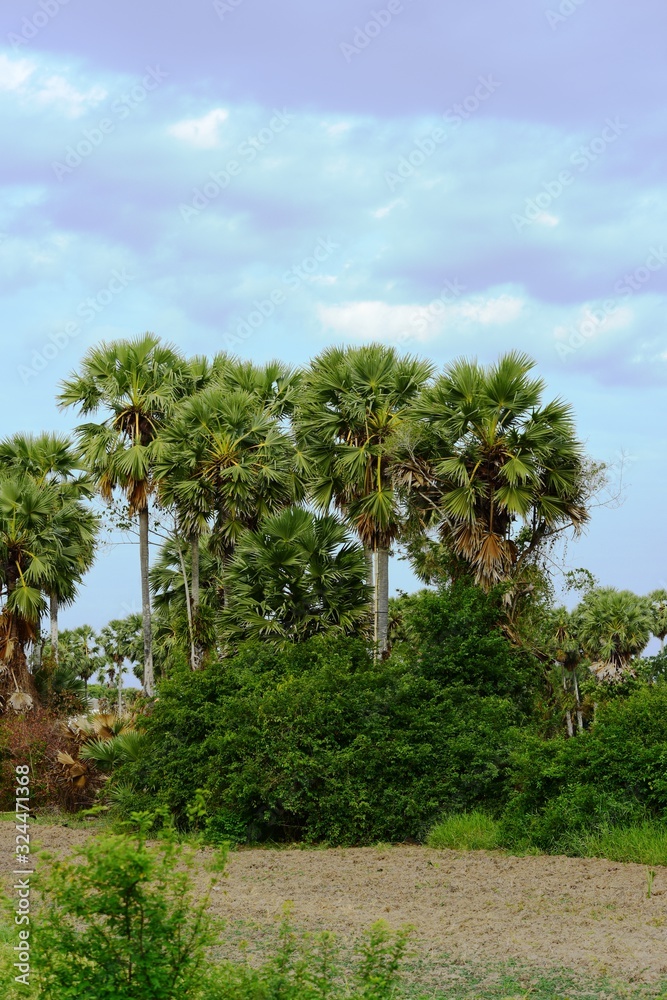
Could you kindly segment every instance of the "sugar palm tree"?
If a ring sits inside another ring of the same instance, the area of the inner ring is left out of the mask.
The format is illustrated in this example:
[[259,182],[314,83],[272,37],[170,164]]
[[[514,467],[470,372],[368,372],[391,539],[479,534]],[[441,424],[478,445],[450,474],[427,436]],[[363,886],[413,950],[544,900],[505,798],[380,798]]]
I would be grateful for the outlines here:
[[632,660],[643,652],[649,640],[652,623],[652,612],[649,602],[629,591],[620,591],[609,587],[593,589],[587,593],[572,614],[573,629],[577,640],[587,657],[592,661],[590,669],[599,679],[614,682],[621,680],[628,675],[633,676]]
[[365,580],[366,566],[363,549],[352,541],[349,531],[337,518],[328,515],[319,516],[300,508],[291,508],[264,519],[256,530],[247,532],[241,539],[229,567],[227,582],[229,601],[219,618],[222,637],[232,641],[247,639],[268,640],[279,646],[288,645],[322,633],[344,635],[366,633],[369,622],[370,592]]
[[192,547],[185,546],[181,538],[176,535],[164,542],[151,568],[150,581],[155,617],[156,642],[169,635],[171,646],[189,650],[191,669],[196,670],[202,666],[204,654],[215,648],[217,636],[214,620],[215,610],[222,604],[224,592],[224,561],[210,551],[210,534],[199,539],[197,558],[197,579],[201,575],[201,589],[197,596],[197,605],[193,606],[190,582],[195,579],[192,563]]
[[263,517],[293,503],[304,494],[296,471],[294,446],[275,416],[250,392],[213,386],[184,401],[156,442],[155,474],[159,482],[160,503],[174,507],[190,541],[194,591],[199,594],[198,574],[199,540],[206,531],[211,531],[210,549],[224,562],[230,558],[240,534],[245,530],[255,528]]
[[0,474],[0,599],[2,603],[0,620],[0,709],[8,704],[18,710],[32,707],[37,695],[26,662],[26,647],[37,639],[40,617],[46,607],[44,596],[58,574],[62,565],[64,540],[71,532],[71,522],[79,515],[75,504],[63,504],[57,484],[37,482],[26,474],[6,472]]
[[402,493],[397,487],[393,472],[393,452],[412,404],[432,374],[431,363],[409,356],[400,356],[393,348],[373,344],[356,348],[329,348],[312,361],[305,373],[296,404],[294,417],[300,464],[312,500],[320,510],[338,509],[355,530],[366,551],[368,580],[374,591],[374,641],[379,654],[387,647],[389,581],[388,570],[389,548],[402,532],[404,524]]
[[93,494],[93,486],[70,439],[62,435],[47,432],[39,435],[17,434],[0,442],[0,469],[28,474],[38,484],[51,483],[57,485],[61,504],[65,506],[75,504],[76,515],[60,523],[66,530],[56,572],[47,589],[51,623],[51,648],[54,659],[58,663],[58,614],[61,604],[71,602],[76,595],[78,583],[93,564],[95,552],[95,542],[99,524],[98,519],[85,503]]
[[453,362],[421,395],[413,409],[414,423],[411,435],[402,443],[401,476],[426,524],[435,524],[456,558],[470,568],[476,583],[486,588],[516,577],[519,569],[544,542],[570,527],[577,534],[587,522],[590,482],[581,444],[577,439],[571,406],[559,399],[543,404],[544,381],[530,375],[535,363],[523,353],[510,352],[488,368],[464,359]]
[[149,506],[155,483],[153,469],[154,443],[160,429],[173,411],[177,401],[192,389],[192,371],[185,360],[174,348],[163,344],[151,333],[135,339],[104,343],[90,350],[82,361],[80,370],[63,383],[59,399],[61,407],[76,406],[82,415],[105,413],[102,423],[85,423],[77,429],[81,451],[88,469],[104,499],[110,501],[116,489],[121,489],[126,499],[130,515],[137,518],[139,530],[144,648],[144,689],[148,695],[154,694],[149,576]]
[[659,589],[650,593],[648,599],[651,605],[652,617],[652,622],[651,631],[660,641],[660,648],[661,654],[664,650],[664,642],[667,635],[667,590],[663,589]]
[[[216,492],[202,474],[201,461],[193,461],[195,434],[201,442],[210,432],[212,410],[225,395],[241,403],[241,422],[252,412],[253,418],[261,413],[267,428],[278,429],[277,422],[291,413],[299,379],[297,372],[277,360],[260,367],[219,353],[207,366],[200,362],[201,373],[197,386],[200,395],[207,393],[191,406],[182,406],[159,440],[160,459],[156,472],[159,479],[159,497],[161,505],[174,511],[176,519],[176,534],[188,540],[189,559],[185,561],[179,543],[174,550],[179,556],[181,571],[185,572],[187,561],[190,571],[190,581],[184,578],[185,588],[189,592],[186,607],[192,649],[191,654],[193,669],[197,669],[203,653],[194,639],[198,624],[200,596],[200,556],[201,542],[210,529],[217,502]],[[227,423],[227,431],[239,431],[239,409],[235,414],[228,407],[218,421],[218,431]],[[249,442],[239,437],[235,446],[245,448],[248,443],[255,449],[256,433],[252,431]],[[289,502],[296,487],[294,480],[288,497],[278,501],[279,506]],[[237,500],[246,485],[239,480],[236,484]]]

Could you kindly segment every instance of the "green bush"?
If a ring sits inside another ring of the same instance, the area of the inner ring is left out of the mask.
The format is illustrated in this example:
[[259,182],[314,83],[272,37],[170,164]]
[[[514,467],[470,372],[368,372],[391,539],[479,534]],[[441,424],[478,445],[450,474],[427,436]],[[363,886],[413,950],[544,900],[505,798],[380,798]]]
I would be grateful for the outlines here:
[[137,839],[113,834],[96,838],[80,849],[84,862],[53,859],[46,875],[38,881],[43,902],[33,919],[33,970],[41,996],[49,1000],[170,1000],[193,994],[204,964],[206,947],[214,940],[207,911],[208,898],[194,905],[188,872],[177,868],[193,861],[171,840],[156,848],[147,847],[144,837],[146,822],[142,822]]
[[427,846],[438,849],[469,850],[492,850],[499,847],[499,825],[497,820],[480,810],[476,810],[469,813],[452,814],[443,818],[430,832],[427,839]]
[[469,810],[481,806],[498,811],[506,800],[511,729],[524,718],[520,704],[526,700],[535,668],[526,657],[513,651],[496,626],[497,612],[493,599],[463,591],[412,598],[405,619],[413,637],[410,646],[381,663],[373,663],[362,643],[352,640],[311,640],[279,653],[263,645],[245,645],[235,657],[196,673],[184,670],[160,684],[160,697],[146,723],[147,745],[142,760],[122,766],[115,778],[167,804],[184,828],[195,788],[206,790],[210,830],[220,838],[324,841],[341,845],[421,839],[444,812]]
[[514,731],[512,757],[513,788],[501,820],[500,834],[502,843],[511,848],[535,847],[551,853],[579,854],[588,852],[586,845],[614,828],[634,828],[646,821],[667,821],[667,685],[638,688],[625,698],[616,698],[599,707],[594,726],[570,740],[560,737],[545,741],[528,731]]

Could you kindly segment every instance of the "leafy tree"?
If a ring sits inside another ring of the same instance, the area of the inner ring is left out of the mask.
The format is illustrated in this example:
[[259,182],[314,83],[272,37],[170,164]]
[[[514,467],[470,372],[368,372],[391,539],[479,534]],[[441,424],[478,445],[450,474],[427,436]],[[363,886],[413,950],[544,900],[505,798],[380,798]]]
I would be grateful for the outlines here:
[[411,488],[414,504],[424,524],[437,524],[442,538],[457,558],[470,568],[476,582],[486,589],[513,578],[542,545],[569,528],[578,534],[588,519],[587,502],[599,471],[587,469],[581,445],[576,438],[572,408],[560,399],[542,405],[543,380],[529,376],[535,363],[524,354],[511,352],[487,369],[465,358],[454,362],[423,392],[413,409],[416,426],[401,448],[401,478]]
[[402,497],[396,487],[393,475],[393,450],[407,417],[408,408],[431,375],[432,367],[429,363],[410,356],[399,356],[393,348],[374,344],[358,348],[329,348],[313,360],[305,373],[295,412],[295,422],[300,462],[313,502],[322,510],[339,509],[357,533],[367,553],[368,577],[374,592],[374,638],[377,650],[381,653],[387,648],[389,578],[388,573],[389,548],[404,528]]
[[634,676],[632,661],[645,649],[651,633],[652,621],[651,607],[646,599],[626,590],[620,591],[610,587],[590,590],[584,597],[573,613],[572,619],[576,637],[582,648],[591,661],[591,669],[600,680],[618,682],[628,675]]
[[96,414],[101,410],[107,414],[103,422],[82,424],[77,431],[83,458],[104,500],[111,500],[115,489],[120,488],[125,495],[131,515],[138,518],[139,526],[143,632],[144,636],[144,687],[149,696],[154,693],[149,572],[149,502],[155,486],[154,469],[155,441],[159,431],[173,411],[177,400],[193,388],[193,371],[175,349],[164,345],[151,333],[132,340],[122,340],[92,348],[83,359],[80,372],[63,383],[59,399],[61,406],[76,406],[82,415]]
[[222,636],[236,642],[245,639],[269,640],[278,646],[303,641],[319,633],[346,635],[365,632],[369,613],[369,591],[365,583],[366,565],[363,550],[353,543],[345,526],[332,516],[318,516],[299,508],[291,508],[263,520],[258,529],[242,536],[227,574],[228,602],[220,617]]

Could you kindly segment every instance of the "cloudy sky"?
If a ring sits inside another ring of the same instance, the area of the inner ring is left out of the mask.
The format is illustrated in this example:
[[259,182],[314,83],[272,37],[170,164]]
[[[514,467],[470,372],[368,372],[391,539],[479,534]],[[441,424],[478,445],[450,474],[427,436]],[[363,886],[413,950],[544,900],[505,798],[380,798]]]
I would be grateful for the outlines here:
[[[152,330],[191,354],[230,350],[259,361],[278,356],[298,364],[330,343],[379,340],[427,355],[440,365],[464,353],[488,363],[509,348],[527,349],[536,360],[552,394],[572,401],[590,454],[622,471],[624,503],[596,510],[587,537],[567,550],[568,565],[589,567],[604,583],[644,592],[665,585],[667,206],[666,148],[667,8],[658,0],[470,0],[453,4],[437,0],[187,0],[4,0],[0,14],[0,116],[4,141],[0,169],[0,278],[3,324],[2,432],[72,427],[75,417],[56,411],[56,386],[95,342]],[[102,622],[139,606],[135,553],[123,545],[106,550],[67,623]],[[409,587],[405,566],[398,566],[394,582]]]

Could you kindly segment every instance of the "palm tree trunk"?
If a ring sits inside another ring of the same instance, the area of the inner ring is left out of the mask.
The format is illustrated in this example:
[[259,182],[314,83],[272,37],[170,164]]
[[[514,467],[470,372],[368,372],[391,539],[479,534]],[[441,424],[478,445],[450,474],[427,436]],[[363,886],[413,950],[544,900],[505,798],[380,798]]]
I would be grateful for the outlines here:
[[50,596],[50,631],[52,652],[55,663],[58,664],[59,656],[59,624],[58,620],[59,610],[59,601],[57,595],[53,593]]
[[367,570],[367,585],[374,590],[375,573],[374,572],[374,554],[373,549],[366,547],[364,548]]
[[140,559],[141,569],[142,612],[144,657],[143,688],[147,696],[153,696],[155,691],[152,648],[151,610],[149,579],[149,513],[147,505],[139,513]]
[[176,543],[184,586],[186,614],[188,625],[188,631],[190,643],[190,658],[191,668],[193,671],[197,669],[197,653],[195,645],[193,617],[193,603],[191,593],[191,589],[188,580],[187,570],[180,543],[180,539],[176,536]]
[[[191,540],[191,593],[192,621],[191,628],[193,633],[197,632],[198,617],[198,611],[200,600],[200,554],[199,535],[194,535]],[[203,650],[197,639],[195,634],[193,640],[193,669],[196,670],[200,669],[203,661]]]
[[192,608],[195,615],[198,608],[200,599],[200,560],[199,537],[194,535],[191,539],[191,590]]
[[377,624],[376,628],[378,656],[382,656],[386,652],[388,645],[388,611],[389,589],[389,550],[385,548],[377,549],[376,604]]
[[574,731],[571,713],[569,709],[566,712],[566,722],[568,737],[571,738],[574,736]]

